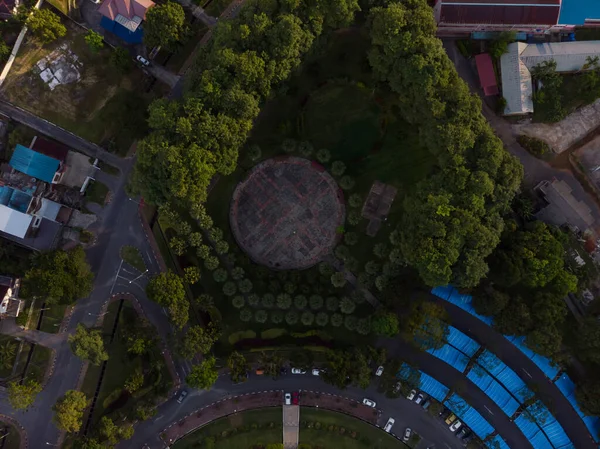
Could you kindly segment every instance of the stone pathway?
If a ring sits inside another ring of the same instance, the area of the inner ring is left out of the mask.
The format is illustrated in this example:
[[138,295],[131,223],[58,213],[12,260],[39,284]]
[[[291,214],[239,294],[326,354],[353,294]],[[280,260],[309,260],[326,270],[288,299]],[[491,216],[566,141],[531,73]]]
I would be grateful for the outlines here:
[[374,308],[378,309],[381,305],[380,301],[367,289],[363,288],[358,288],[357,284],[358,282],[355,275],[344,267],[343,263],[332,254],[330,253],[325,260],[328,263],[332,266],[338,271],[344,273],[346,281],[352,285],[358,290],[362,292],[365,298]]
[[295,449],[298,447],[299,437],[299,425],[300,407],[297,405],[283,405],[283,439],[284,449]]

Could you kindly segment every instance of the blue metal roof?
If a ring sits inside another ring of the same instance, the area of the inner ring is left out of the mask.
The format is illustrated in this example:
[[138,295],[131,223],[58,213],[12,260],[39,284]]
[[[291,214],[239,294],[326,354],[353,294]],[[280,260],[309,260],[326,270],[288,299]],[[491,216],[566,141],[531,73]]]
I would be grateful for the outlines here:
[[586,19],[593,19],[600,20],[600,3],[596,0],[562,0],[558,24],[563,25],[583,25]]
[[143,30],[140,25],[135,32],[131,32],[130,30],[116,22],[111,20],[107,17],[103,16],[100,22],[100,26],[112,33],[124,41],[130,44],[137,44],[142,43],[143,39]]
[[55,174],[59,167],[60,163],[58,160],[37,152],[21,145],[17,144],[9,163],[16,170],[43,181],[51,183]]

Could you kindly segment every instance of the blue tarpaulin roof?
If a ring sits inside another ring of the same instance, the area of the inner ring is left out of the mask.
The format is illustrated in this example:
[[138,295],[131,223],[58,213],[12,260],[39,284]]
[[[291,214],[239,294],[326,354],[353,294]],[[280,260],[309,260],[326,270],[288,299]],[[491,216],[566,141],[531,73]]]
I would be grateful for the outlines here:
[[534,393],[528,388],[523,380],[510,368],[495,355],[488,350],[486,350],[477,358],[477,363],[489,372],[493,376],[521,403],[534,396]]
[[593,416],[588,416],[583,413],[578,404],[575,397],[575,385],[567,374],[563,374],[556,380],[555,384],[564,395],[584,422],[586,426],[596,441],[596,442],[600,442],[600,418]]
[[131,44],[137,44],[142,43],[143,39],[143,30],[140,25],[135,32],[131,32],[130,30],[116,22],[111,20],[103,15],[100,24],[103,28],[112,33],[124,41]]
[[510,393],[485,370],[477,365],[468,373],[467,377],[475,384],[502,409],[507,416],[512,416],[519,407],[519,403],[514,399]]
[[472,296],[460,294],[453,286],[446,286],[444,287],[436,287],[432,289],[432,294],[433,294],[459,307],[488,324],[492,323],[492,318],[477,313],[472,305]]
[[480,345],[472,339],[454,327],[452,326],[448,326],[448,331],[447,342],[451,345],[465,354],[470,357],[474,355],[480,347]]
[[51,183],[57,170],[58,170],[60,163],[58,160],[37,152],[21,145],[17,144],[9,163],[16,170],[43,181]]
[[554,448],[559,449],[566,448],[572,448],[573,446],[570,440],[562,427],[552,415],[546,406],[539,400],[524,410],[523,414],[528,414],[538,425],[543,431]]
[[496,435],[496,436],[490,439],[486,444],[487,448],[500,449],[511,449],[508,445],[500,435]]
[[541,369],[548,378],[553,379],[557,374],[559,370],[558,366],[552,364],[551,360],[534,352],[524,344],[525,337],[521,336],[505,336],[505,338],[512,342],[516,346],[529,358]]
[[436,399],[441,402],[446,396],[449,390],[449,388],[445,386],[435,379],[421,371],[421,375],[419,388],[430,396]]
[[427,352],[442,360],[461,372],[464,372],[470,359],[470,358],[451,346],[447,344],[439,349],[431,349],[427,350]]
[[484,439],[489,435],[494,432],[494,428],[475,410],[458,395],[454,393],[444,404],[449,409],[467,426],[480,438]]
[[553,449],[552,445],[537,424],[523,414],[518,417],[514,422],[521,430],[527,439],[531,442],[534,449]]

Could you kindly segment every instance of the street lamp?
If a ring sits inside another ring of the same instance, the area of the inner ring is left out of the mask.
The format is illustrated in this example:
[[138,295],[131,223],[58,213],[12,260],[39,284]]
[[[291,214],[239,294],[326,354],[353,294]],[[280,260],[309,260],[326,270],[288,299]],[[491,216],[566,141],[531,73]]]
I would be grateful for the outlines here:
[[54,444],[49,442],[45,442],[46,445],[54,446],[58,446],[58,444]]
[[90,312],[86,313],[91,316],[98,316],[98,317],[106,315],[109,312],[105,312],[100,314],[93,314]]

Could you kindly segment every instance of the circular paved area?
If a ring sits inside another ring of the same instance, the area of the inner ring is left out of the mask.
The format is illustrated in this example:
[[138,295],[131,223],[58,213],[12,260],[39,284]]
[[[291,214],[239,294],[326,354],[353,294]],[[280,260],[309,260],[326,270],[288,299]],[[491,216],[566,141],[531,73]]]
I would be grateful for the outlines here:
[[317,263],[335,246],[337,239],[337,228],[344,223],[345,211],[343,195],[336,182],[322,166],[305,159],[293,157],[282,157],[267,160],[259,164],[252,169],[246,179],[237,186],[233,196],[230,212],[230,222],[233,233],[240,247],[257,263],[276,269],[298,269],[307,268]]

